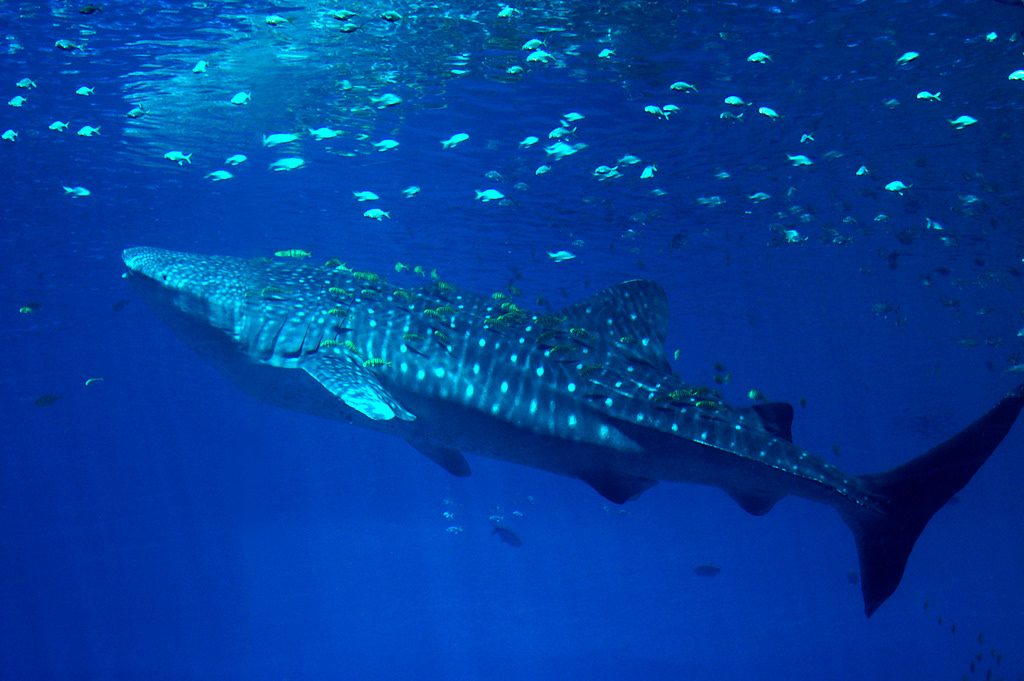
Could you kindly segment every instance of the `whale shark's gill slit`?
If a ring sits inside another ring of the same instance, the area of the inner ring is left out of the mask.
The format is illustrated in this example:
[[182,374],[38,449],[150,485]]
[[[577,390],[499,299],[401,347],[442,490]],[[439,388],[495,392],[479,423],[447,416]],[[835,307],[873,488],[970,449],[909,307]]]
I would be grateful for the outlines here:
[[[322,332],[316,340],[311,340],[312,319],[310,319],[305,328],[302,339],[298,346],[296,353],[293,358],[300,357],[304,355],[313,354],[317,352],[323,337]],[[312,341],[311,347],[307,347],[307,341]]]

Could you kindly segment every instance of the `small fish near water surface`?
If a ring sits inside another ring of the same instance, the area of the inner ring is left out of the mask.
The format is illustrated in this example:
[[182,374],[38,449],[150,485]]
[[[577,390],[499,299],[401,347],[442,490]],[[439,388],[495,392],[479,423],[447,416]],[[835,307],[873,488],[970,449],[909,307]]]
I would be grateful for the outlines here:
[[[915,542],[932,516],[963,488],[1009,432],[1024,404],[1024,385],[1018,387],[958,434],[908,462],[885,472],[854,476],[792,443],[792,405],[766,402],[740,408],[725,403],[715,389],[689,384],[671,371],[664,349],[670,308],[663,288],[649,280],[626,281],[552,314],[533,313],[501,297],[477,295],[439,280],[427,282],[410,271],[392,279],[330,261],[322,266],[310,258],[249,259],[181,253],[153,248],[128,248],[121,254],[134,288],[181,338],[246,392],[270,404],[397,435],[455,476],[470,475],[466,452],[508,461],[583,480],[611,502],[625,503],[661,481],[687,482],[720,487],[751,514],[764,515],[782,498],[793,495],[834,507],[852,531],[857,545],[864,607],[869,617],[896,590]],[[494,528],[502,541],[517,546],[512,530]],[[707,577],[718,567],[709,563],[696,573]]]

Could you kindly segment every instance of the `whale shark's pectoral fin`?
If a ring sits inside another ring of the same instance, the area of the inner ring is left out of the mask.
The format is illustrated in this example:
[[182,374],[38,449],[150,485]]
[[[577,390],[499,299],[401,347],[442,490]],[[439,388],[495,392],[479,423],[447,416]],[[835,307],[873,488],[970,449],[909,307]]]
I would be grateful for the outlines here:
[[469,463],[458,450],[419,440],[406,438],[410,445],[427,457],[455,476],[464,477],[471,475]]
[[339,398],[348,406],[373,420],[381,421],[396,418],[407,421],[415,420],[415,416],[402,407],[382,385],[374,374],[351,358],[343,356],[333,357],[323,357],[318,355],[303,362],[302,368],[325,388]]
[[617,504],[623,504],[628,501],[635,499],[646,490],[657,484],[657,480],[608,471],[588,471],[575,476],[594,488],[597,492],[610,501]]

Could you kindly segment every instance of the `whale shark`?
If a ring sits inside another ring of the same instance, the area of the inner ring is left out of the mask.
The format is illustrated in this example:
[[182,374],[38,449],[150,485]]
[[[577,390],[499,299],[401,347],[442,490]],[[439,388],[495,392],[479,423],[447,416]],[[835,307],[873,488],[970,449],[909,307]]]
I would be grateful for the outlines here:
[[715,389],[688,383],[672,371],[664,351],[670,306],[663,287],[650,280],[624,281],[554,313],[531,312],[502,290],[485,296],[465,291],[450,283],[404,271],[390,277],[354,269],[335,259],[317,265],[305,251],[287,251],[274,258],[249,259],[137,247],[123,250],[122,258],[135,290],[177,335],[244,391],[267,403],[396,435],[457,477],[471,474],[466,453],[496,458],[582,480],[611,502],[626,503],[661,481],[694,483],[719,487],[750,513],[762,516],[784,497],[793,495],[833,507],[852,531],[857,546],[865,611],[869,618],[898,587],[914,544],[933,515],[964,487],[1006,436],[1024,405],[1023,383],[962,431],[915,458],[881,473],[853,475],[793,444],[793,406],[780,402],[733,407]]

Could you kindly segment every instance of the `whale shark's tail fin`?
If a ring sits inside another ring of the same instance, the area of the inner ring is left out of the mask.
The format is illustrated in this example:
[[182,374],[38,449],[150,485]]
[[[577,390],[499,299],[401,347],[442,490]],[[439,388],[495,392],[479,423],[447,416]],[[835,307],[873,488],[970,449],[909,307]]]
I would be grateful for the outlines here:
[[1024,383],[1004,398],[992,409],[954,436],[911,461],[885,472],[860,476],[861,484],[885,499],[885,512],[881,514],[859,508],[840,510],[841,515],[854,534],[858,549],[862,590],[866,614],[870,617],[896,589],[903,575],[908,558],[918,537],[935,512],[947,503],[952,496],[962,489],[1005,437],[1024,405]]

